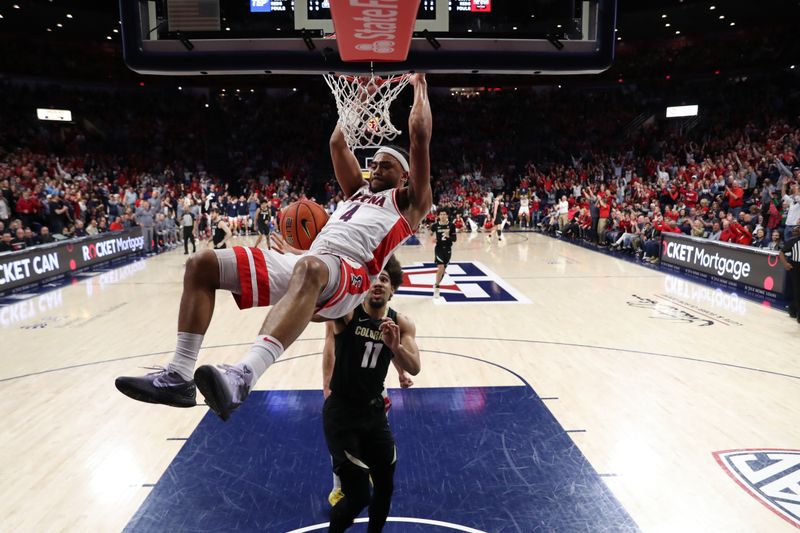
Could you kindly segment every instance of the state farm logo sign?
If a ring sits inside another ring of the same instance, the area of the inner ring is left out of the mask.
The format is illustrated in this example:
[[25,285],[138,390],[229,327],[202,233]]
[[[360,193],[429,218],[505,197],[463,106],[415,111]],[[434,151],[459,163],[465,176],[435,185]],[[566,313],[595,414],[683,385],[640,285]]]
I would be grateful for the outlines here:
[[338,2],[331,2],[331,13],[335,29],[340,56],[345,61],[366,61],[378,58],[382,61],[402,61],[406,59],[419,4],[419,0],[343,0]]
[[713,452],[713,455],[718,463],[739,486],[773,512],[796,527],[800,528],[800,450],[762,449],[742,449]]
[[397,1],[385,0],[376,1],[372,0],[350,0],[350,6],[356,10],[360,10],[353,19],[356,23],[354,37],[360,41],[369,41],[356,44],[356,49],[363,51],[372,51],[382,54],[393,54],[396,41],[398,18]]

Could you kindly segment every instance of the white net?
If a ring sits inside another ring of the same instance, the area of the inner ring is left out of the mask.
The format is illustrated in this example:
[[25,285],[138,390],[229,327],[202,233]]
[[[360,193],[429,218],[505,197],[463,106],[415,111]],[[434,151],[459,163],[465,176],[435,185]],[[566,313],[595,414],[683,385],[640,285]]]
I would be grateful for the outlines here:
[[394,100],[410,81],[410,75],[403,75],[384,78],[372,75],[368,76],[346,76],[334,74],[325,74],[324,77],[335,98],[339,117],[339,124],[348,145],[351,149],[376,147],[395,138],[401,132],[392,124],[389,109]]

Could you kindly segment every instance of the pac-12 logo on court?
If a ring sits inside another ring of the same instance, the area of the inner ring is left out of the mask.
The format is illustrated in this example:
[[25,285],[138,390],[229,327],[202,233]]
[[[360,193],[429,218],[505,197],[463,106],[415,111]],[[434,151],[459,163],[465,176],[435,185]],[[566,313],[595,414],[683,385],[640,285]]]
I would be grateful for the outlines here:
[[764,449],[742,449],[740,450],[727,450],[712,453],[716,460],[729,476],[751,495],[776,514],[796,527],[800,527],[800,450]]
[[[437,301],[445,303],[530,303],[530,300],[508,284],[496,274],[478,261],[452,262],[447,267],[445,276],[440,285],[440,297]],[[406,296],[431,298],[433,296],[437,267],[435,263],[418,263],[403,266],[403,283],[396,294]]]

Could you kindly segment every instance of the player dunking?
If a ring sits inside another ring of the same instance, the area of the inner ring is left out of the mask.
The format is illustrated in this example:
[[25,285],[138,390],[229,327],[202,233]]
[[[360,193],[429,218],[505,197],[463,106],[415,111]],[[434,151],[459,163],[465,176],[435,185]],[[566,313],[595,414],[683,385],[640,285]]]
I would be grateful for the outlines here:
[[435,263],[437,267],[436,281],[434,287],[434,298],[440,298],[439,287],[451,258],[452,252],[452,245],[457,239],[457,235],[455,225],[449,221],[447,212],[443,210],[438,213],[438,220],[430,227],[431,231],[435,236]]
[[[327,444],[333,460],[333,469],[341,481],[342,498],[332,507],[329,532],[341,532],[348,528],[364,507],[369,506],[369,532],[381,531],[389,514],[397,455],[393,436],[385,413],[384,382],[391,361],[400,370],[415,375],[420,371],[420,357],[415,338],[415,326],[410,319],[387,306],[402,281],[402,271],[398,262],[392,258],[374,282],[362,304],[345,316],[326,324],[326,342],[324,354],[326,360],[334,359],[329,381],[325,384],[327,396],[323,409],[323,425]],[[373,492],[370,498],[369,476],[373,481]]]
[[[414,101],[409,117],[410,157],[398,149],[385,147],[378,150],[373,160],[369,184],[362,177],[360,166],[337,125],[331,138],[330,148],[335,174],[346,198],[314,241],[309,252],[301,256],[283,255],[273,251],[237,246],[230,250],[205,251],[190,258],[187,262],[178,320],[177,346],[172,360],[167,367],[142,377],[121,377],[116,380],[116,387],[126,395],[141,401],[185,407],[195,405],[195,382],[212,410],[224,420],[242,403],[259,378],[299,336],[311,320],[329,320],[345,316],[357,306],[394,251],[408,238],[430,210],[432,202],[429,147],[432,122],[425,75],[416,73],[412,78]],[[272,305],[258,337],[242,361],[235,365],[202,365],[192,374],[203,338],[212,317],[217,288],[232,292],[240,308]]]

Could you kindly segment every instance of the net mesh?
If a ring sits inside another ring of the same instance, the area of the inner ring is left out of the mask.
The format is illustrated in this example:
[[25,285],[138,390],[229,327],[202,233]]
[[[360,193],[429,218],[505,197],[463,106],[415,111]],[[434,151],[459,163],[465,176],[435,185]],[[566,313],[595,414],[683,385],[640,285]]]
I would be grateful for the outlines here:
[[390,141],[402,132],[392,124],[389,109],[391,104],[410,81],[410,75],[403,75],[384,78],[377,76],[345,76],[334,74],[325,74],[324,77],[335,98],[339,117],[339,124],[350,149],[378,147],[385,141]]

